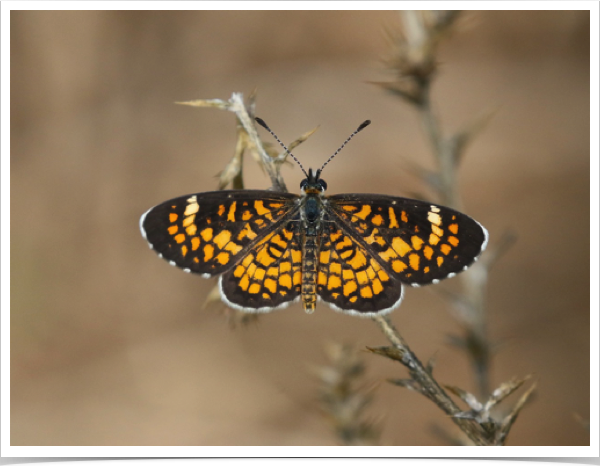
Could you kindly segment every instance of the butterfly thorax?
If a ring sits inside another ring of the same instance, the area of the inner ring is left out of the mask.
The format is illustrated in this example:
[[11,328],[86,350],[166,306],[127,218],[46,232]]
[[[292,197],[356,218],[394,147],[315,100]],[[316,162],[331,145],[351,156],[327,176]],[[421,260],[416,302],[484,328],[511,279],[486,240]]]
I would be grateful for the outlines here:
[[318,265],[317,257],[320,247],[324,210],[322,204],[325,191],[327,187],[325,181],[320,179],[320,169],[315,172],[309,168],[307,178],[302,181],[300,186],[302,191],[301,224],[302,268],[302,276],[301,297],[304,310],[308,313],[312,313],[315,309],[317,298],[317,287]]

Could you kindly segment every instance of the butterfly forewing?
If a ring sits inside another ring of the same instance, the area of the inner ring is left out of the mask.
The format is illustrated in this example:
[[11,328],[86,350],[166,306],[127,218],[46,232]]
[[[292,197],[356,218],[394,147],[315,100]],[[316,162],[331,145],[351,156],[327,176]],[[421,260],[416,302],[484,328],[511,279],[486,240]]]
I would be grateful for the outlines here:
[[464,214],[448,208],[417,200],[395,197],[375,195],[347,194],[331,196],[326,200],[333,217],[343,225],[344,229],[367,249],[370,256],[374,257],[390,275],[409,285],[422,285],[436,282],[462,271],[474,261],[487,244],[487,231],[477,222]]
[[251,249],[273,231],[282,228],[298,211],[297,195],[264,191],[239,190],[241,191],[222,191],[194,194],[173,199],[151,209],[139,220],[142,233],[152,248],[160,255],[171,263],[187,271],[204,274],[211,276],[225,272],[233,267]]

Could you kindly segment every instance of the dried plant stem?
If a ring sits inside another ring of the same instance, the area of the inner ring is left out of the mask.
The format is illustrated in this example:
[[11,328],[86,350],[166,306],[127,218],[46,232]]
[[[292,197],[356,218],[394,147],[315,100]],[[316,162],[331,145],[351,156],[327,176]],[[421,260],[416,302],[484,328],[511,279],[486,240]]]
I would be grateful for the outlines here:
[[[493,419],[491,409],[520,387],[529,377],[508,381],[491,391],[489,381],[490,345],[487,332],[486,295],[489,271],[499,256],[515,240],[513,235],[505,234],[467,272],[460,274],[461,290],[458,294],[440,286],[440,292],[446,295],[452,304],[452,312],[463,329],[464,334],[453,341],[468,353],[474,370],[478,396],[456,386],[445,386],[446,392],[432,376],[432,362],[425,366],[419,361],[387,317],[374,317],[393,347],[368,348],[374,352],[400,362],[409,369],[410,378],[390,380],[394,384],[416,391],[429,398],[447,414],[476,445],[503,445],[514,421],[533,391],[533,386],[523,395],[510,414],[501,420]],[[375,84],[401,98],[416,110],[437,165],[433,171],[423,169],[415,170],[436,193],[440,203],[460,211],[464,211],[459,193],[457,176],[460,163],[467,145],[490,118],[490,113],[475,119],[465,128],[447,136],[443,132],[440,120],[434,111],[431,99],[431,86],[437,69],[436,50],[441,39],[450,33],[458,16],[458,12],[422,11],[403,11],[404,32],[400,33],[391,32],[392,52],[386,63],[396,77],[395,81]],[[461,410],[450,398],[447,392],[457,396],[468,406],[469,410]]]
[[462,411],[454,402],[432,376],[431,371],[426,368],[414,354],[387,316],[376,316],[372,319],[378,324],[398,354],[392,355],[388,349],[370,349],[375,352],[381,353],[385,352],[387,356],[397,360],[407,367],[413,380],[418,385],[411,387],[426,396],[442,409],[476,445],[481,446],[493,445],[489,439],[489,434],[482,425],[471,419],[457,417]]
[[243,101],[242,95],[234,92],[230,100],[231,106],[230,110],[235,112],[238,119],[245,131],[256,152],[261,156],[264,167],[271,180],[273,190],[278,191],[287,191],[286,185],[280,172],[281,163],[285,160],[285,156],[274,158],[268,155],[264,148],[256,130],[253,118],[249,113]]
[[230,99],[226,101],[219,99],[200,99],[192,101],[178,102],[179,104],[200,107],[210,107],[230,111],[236,114],[239,127],[243,128],[242,132],[238,131],[238,145],[233,163],[232,170],[235,174],[231,178],[226,180],[225,185],[237,178],[236,182],[237,186],[243,186],[243,181],[241,173],[241,157],[244,147],[248,147],[259,156],[261,164],[271,179],[272,189],[276,191],[288,192],[286,186],[280,171],[281,164],[285,161],[287,154],[283,153],[278,156],[272,156],[267,153],[259,137],[254,124],[253,113],[253,94],[251,97],[251,101],[250,105],[245,105],[242,93],[233,93]]
[[[490,346],[487,331],[487,319],[485,307],[485,295],[487,287],[487,270],[478,270],[482,267],[475,267],[470,271],[460,275],[462,290],[463,312],[459,315],[459,319],[464,329],[465,334],[462,345],[470,356],[474,369],[478,392],[481,397],[487,397],[490,393],[489,373],[490,357]],[[431,106],[429,85],[424,87],[422,103],[416,107],[420,113],[422,124],[437,162],[438,168],[436,175],[438,191],[441,203],[457,210],[463,211],[461,198],[458,192],[457,173],[460,160],[464,147],[465,138],[470,136],[458,134],[452,137],[446,138],[442,134],[439,121]]]

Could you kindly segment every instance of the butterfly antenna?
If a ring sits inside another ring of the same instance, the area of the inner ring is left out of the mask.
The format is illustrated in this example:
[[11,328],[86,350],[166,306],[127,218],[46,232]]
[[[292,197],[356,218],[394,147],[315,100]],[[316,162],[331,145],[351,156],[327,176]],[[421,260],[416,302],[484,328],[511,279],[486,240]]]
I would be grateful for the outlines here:
[[369,125],[371,124],[371,120],[366,120],[353,132],[335,152],[335,153],[331,155],[318,171],[318,173],[321,173],[325,166],[338,154],[353,137]]
[[262,118],[255,117],[256,122],[269,132],[276,140],[285,150],[287,154],[288,154],[292,157],[294,161],[296,161],[307,178],[309,176],[308,175],[301,163],[290,151],[282,142],[278,137],[268,126]]

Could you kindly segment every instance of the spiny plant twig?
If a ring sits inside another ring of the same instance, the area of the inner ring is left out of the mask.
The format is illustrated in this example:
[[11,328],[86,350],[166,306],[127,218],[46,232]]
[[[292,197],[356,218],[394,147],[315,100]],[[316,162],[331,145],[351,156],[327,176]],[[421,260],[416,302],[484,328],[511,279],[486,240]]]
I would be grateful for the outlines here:
[[[498,258],[514,241],[514,234],[505,234],[495,246],[490,247],[481,260],[460,276],[463,291],[459,294],[450,294],[456,310],[454,314],[464,330],[464,336],[455,339],[458,345],[466,350],[473,364],[479,396],[483,399],[489,396],[488,403],[479,403],[474,395],[469,394],[468,400],[474,404],[468,412],[461,411],[432,376],[432,368],[423,366],[391,323],[387,317],[379,316],[374,318],[392,344],[393,348],[379,348],[370,350],[399,361],[407,367],[412,378],[393,382],[398,385],[418,391],[436,403],[461,429],[477,445],[502,445],[516,416],[533,391],[533,385],[523,396],[511,414],[502,421],[496,421],[489,415],[490,408],[506,397],[496,393],[505,389],[504,385],[490,395],[489,372],[491,345],[487,334],[486,293],[489,271]],[[391,31],[390,36],[392,52],[385,63],[395,77],[394,81],[375,84],[406,101],[417,111],[437,164],[437,170],[413,169],[414,173],[421,173],[423,181],[436,193],[441,203],[458,210],[463,210],[458,188],[457,177],[458,168],[468,144],[490,119],[491,113],[484,114],[464,129],[448,137],[444,136],[440,122],[433,109],[431,98],[431,85],[437,71],[436,52],[441,40],[452,32],[460,13],[453,11],[402,11],[403,32]],[[451,392],[458,396],[467,393],[453,386]],[[517,384],[508,385],[511,393],[523,383],[524,379]]]
[[319,404],[323,413],[331,424],[341,444],[346,445],[376,445],[379,437],[379,431],[374,422],[365,418],[365,409],[371,402],[372,398],[371,391],[360,384],[365,371],[365,364],[359,357],[355,348],[350,345],[331,344],[326,349],[329,364],[313,369],[320,383],[319,390]]
[[255,93],[251,94],[248,105],[244,104],[242,93],[233,93],[231,98],[227,101],[219,99],[201,99],[183,102],[178,102],[179,104],[200,107],[207,107],[230,111],[236,114],[237,122],[237,132],[238,138],[233,159],[221,174],[219,182],[220,189],[224,188],[231,182],[235,188],[243,188],[242,160],[244,151],[249,149],[254,154],[259,155],[257,159],[270,177],[273,191],[287,192],[287,188],[279,170],[288,155],[284,152],[278,155],[268,153],[259,137],[255,127],[253,114],[254,110]]

